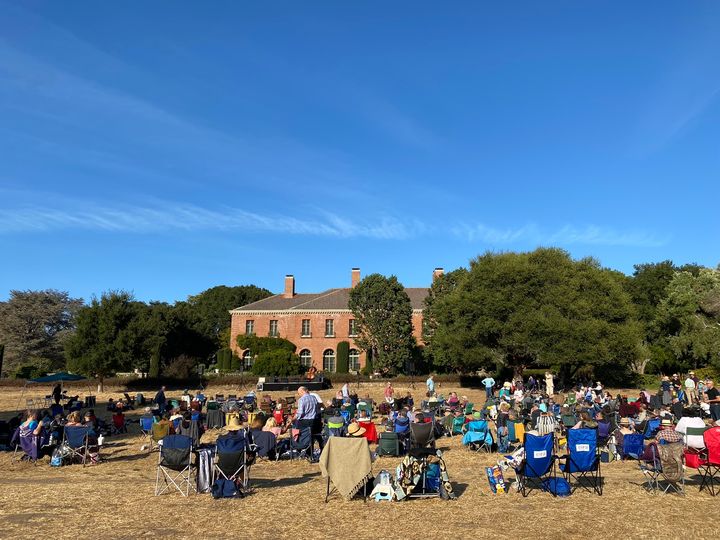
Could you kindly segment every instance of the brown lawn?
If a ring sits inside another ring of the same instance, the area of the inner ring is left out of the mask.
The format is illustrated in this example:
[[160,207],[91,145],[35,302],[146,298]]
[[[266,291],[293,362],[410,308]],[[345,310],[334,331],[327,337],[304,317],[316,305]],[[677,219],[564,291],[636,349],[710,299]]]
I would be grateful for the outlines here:
[[[555,499],[546,493],[534,492],[526,499],[517,493],[493,495],[489,488],[483,467],[496,463],[498,454],[474,453],[463,448],[458,437],[439,440],[458,500],[423,499],[400,502],[364,503],[362,499],[347,501],[336,495],[324,504],[325,484],[317,466],[306,461],[258,462],[252,469],[252,493],[243,500],[214,500],[208,493],[184,498],[176,493],[155,498],[154,489],[157,453],[142,452],[137,423],[132,425],[129,435],[107,438],[103,463],[85,468],[79,465],[51,469],[48,458],[34,466],[26,462],[11,464],[11,453],[0,453],[0,537],[5,538],[139,538],[358,538],[553,538],[590,537],[641,538],[663,536],[669,538],[715,538],[720,499],[698,491],[698,476],[692,476],[685,496],[647,494],[641,486],[642,476],[635,462],[602,464],[606,488],[602,497],[578,490],[568,499]],[[21,389],[0,387],[0,415],[5,419],[16,411]],[[443,385],[439,390],[445,394],[453,389],[480,404],[484,392]],[[401,459],[384,457],[374,463],[375,474],[384,468],[393,471]],[[363,384],[358,393],[381,399],[383,385]],[[96,414],[110,418],[103,406],[109,397],[120,398],[119,391],[100,394]],[[240,388],[211,388],[212,392],[245,393]],[[30,396],[37,397],[50,392],[41,386]],[[320,393],[328,399],[335,393],[331,390]],[[412,393],[419,398],[422,384]],[[209,433],[204,436],[210,440],[217,434]]]

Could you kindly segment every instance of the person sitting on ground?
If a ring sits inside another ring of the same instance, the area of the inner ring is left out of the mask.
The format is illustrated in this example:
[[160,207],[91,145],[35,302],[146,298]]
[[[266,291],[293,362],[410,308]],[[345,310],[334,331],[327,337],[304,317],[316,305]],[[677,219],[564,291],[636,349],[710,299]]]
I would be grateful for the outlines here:
[[250,430],[254,442],[257,446],[257,452],[259,456],[273,460],[276,459],[276,448],[277,442],[276,437],[272,431],[264,431],[263,420],[260,416],[256,416],[250,424]]
[[290,424],[288,423],[280,425],[276,421],[274,417],[269,417],[265,423],[263,430],[271,432],[275,435],[277,441],[285,436],[289,436],[288,431]]

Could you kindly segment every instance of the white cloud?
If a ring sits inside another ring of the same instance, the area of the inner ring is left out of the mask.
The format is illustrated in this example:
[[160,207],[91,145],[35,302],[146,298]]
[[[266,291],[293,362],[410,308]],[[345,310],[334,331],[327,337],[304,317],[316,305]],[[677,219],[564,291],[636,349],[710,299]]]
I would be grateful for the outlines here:
[[0,209],[0,233],[41,232],[63,229],[97,230],[111,232],[148,233],[171,231],[248,231],[344,238],[358,237],[390,240],[405,239],[414,235],[415,227],[410,227],[393,218],[386,217],[373,221],[371,225],[357,223],[331,213],[324,213],[323,217],[303,219],[278,215],[262,214],[233,207],[210,209],[190,204],[173,203],[162,206],[122,207],[92,207],[88,209],[58,209],[36,206],[29,206],[13,209]]
[[545,231],[533,224],[524,225],[519,227],[501,229],[478,223],[476,224],[462,224],[454,227],[450,230],[455,236],[465,239],[470,242],[482,242],[495,245],[501,244],[528,243],[543,245],[593,245],[639,247],[658,247],[666,244],[667,240],[658,238],[644,231],[618,231],[611,228],[589,225],[580,227],[567,225],[558,230],[552,231]]

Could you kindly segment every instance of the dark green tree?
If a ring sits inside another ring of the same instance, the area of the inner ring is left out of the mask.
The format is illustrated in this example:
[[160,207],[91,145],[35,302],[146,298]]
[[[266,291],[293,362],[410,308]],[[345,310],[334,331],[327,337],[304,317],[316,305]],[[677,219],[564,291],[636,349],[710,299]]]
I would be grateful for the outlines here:
[[268,297],[272,295],[270,291],[253,285],[228,287],[223,285],[211,288],[188,298],[187,302],[179,302],[176,307],[181,310],[189,311],[193,320],[192,327],[206,338],[214,343],[214,348],[229,346],[229,341],[220,342],[223,331],[229,329],[231,319],[229,311],[233,309]]
[[28,291],[11,290],[8,302],[0,302],[0,339],[6,346],[5,370],[10,371],[24,364],[29,364],[38,359],[43,359],[50,369],[58,369],[64,366],[63,346],[64,341],[74,328],[74,316],[83,303],[81,299],[71,298],[67,292],[54,290]]
[[0,377],[2,377],[2,372],[3,374],[2,367],[3,369],[4,351],[5,346],[4,344],[0,344]]
[[622,289],[622,277],[616,272],[605,270],[593,259],[574,260],[562,249],[543,248],[530,253],[485,254],[472,261],[467,276],[459,280],[450,292],[438,295],[429,307],[430,317],[437,324],[429,342],[435,362],[447,369],[463,372],[509,366],[518,375],[527,367],[554,367],[566,379],[574,378],[580,368],[603,374],[604,381],[626,377],[639,353],[641,333],[629,295]]
[[143,316],[147,306],[140,302],[135,301],[131,294],[123,291],[111,291],[102,294],[101,299],[93,298],[89,305],[80,309],[76,317],[76,332],[66,340],[65,351],[69,370],[97,378],[101,389],[104,378],[118,371],[128,371],[136,365],[136,359],[147,356],[146,334],[138,322]]
[[720,368],[720,270],[703,269],[696,275],[686,271],[677,272],[667,288],[667,297],[659,304],[657,312],[657,324],[664,332],[673,353],[683,368],[691,367],[697,369],[709,364]]
[[353,313],[356,321],[358,336],[355,341],[359,347],[366,351],[372,351],[373,368],[385,374],[394,374],[403,368],[410,359],[413,344],[412,327],[412,308],[409,297],[395,276],[387,277],[377,274],[370,274],[350,291],[349,307]]
[[337,358],[336,373],[348,373],[349,369],[349,342],[345,341],[340,341],[337,346]]

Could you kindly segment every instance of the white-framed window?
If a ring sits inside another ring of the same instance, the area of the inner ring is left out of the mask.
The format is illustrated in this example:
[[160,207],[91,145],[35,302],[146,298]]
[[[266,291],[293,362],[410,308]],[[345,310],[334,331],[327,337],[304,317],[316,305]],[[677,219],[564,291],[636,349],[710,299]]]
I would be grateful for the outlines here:
[[328,372],[335,372],[336,366],[336,361],[335,352],[331,349],[326,349],[323,354],[323,371]]
[[248,335],[254,334],[254,320],[246,320],[246,323],[245,334]]
[[270,320],[269,323],[269,334],[267,334],[271,337],[276,337],[279,335],[278,330],[278,320]]
[[349,337],[353,337],[357,336],[356,320],[354,319],[350,319],[349,322],[349,328],[348,333]]
[[349,354],[349,370],[354,371],[360,371],[360,352],[356,349],[350,349]]
[[243,354],[242,356],[242,360],[244,369],[251,369],[252,367],[254,358],[250,350],[246,350]]
[[310,319],[304,319],[302,320],[301,329],[301,337],[310,337],[311,335],[311,323]]
[[304,349],[299,353],[300,361],[302,366],[308,368],[312,366],[312,355],[309,349]]
[[334,337],[334,320],[332,319],[326,319],[325,324],[325,337]]

